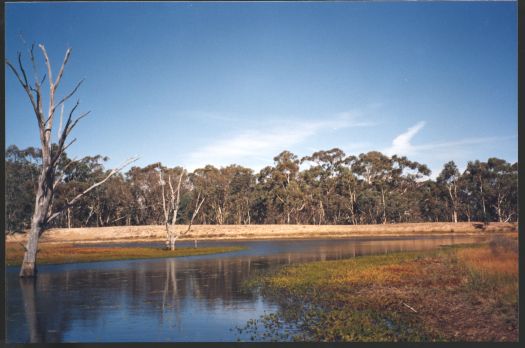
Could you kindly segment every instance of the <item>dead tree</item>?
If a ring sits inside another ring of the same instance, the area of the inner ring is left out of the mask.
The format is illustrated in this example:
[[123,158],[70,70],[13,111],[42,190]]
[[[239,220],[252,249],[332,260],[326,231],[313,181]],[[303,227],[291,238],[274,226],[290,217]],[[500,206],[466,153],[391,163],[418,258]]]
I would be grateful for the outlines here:
[[[32,85],[29,81],[22,62],[22,55],[18,51],[18,63],[19,71],[6,59],[6,63],[15,75],[28,96],[34,111],[38,125],[42,156],[42,165],[35,197],[35,205],[23,261],[19,277],[36,277],[36,261],[39,239],[48,227],[50,222],[57,217],[65,210],[72,207],[80,198],[109,179],[113,175],[138,158],[130,158],[118,168],[113,170],[103,179],[82,192],[69,201],[58,211],[53,210],[53,200],[56,188],[61,181],[61,177],[56,175],[57,167],[59,160],[66,150],[76,139],[72,140],[66,144],[68,137],[73,129],[81,119],[88,115],[89,111],[84,113],[77,117],[73,117],[79,105],[78,100],[70,111],[65,123],[63,124],[64,103],[75,94],[84,80],[80,80],[70,92],[56,102],[55,98],[57,90],[61,81],[65,67],[71,55],[71,48],[67,49],[56,79],[53,79],[51,64],[44,45],[40,44],[39,47],[44,58],[47,71],[43,78],[39,76],[34,54],[34,44],[30,48],[29,53],[34,75],[34,81]],[[58,142],[52,152],[52,134],[55,111],[59,106],[61,110],[58,134]],[[49,94],[48,109],[44,111],[42,85],[47,77],[49,84]]]
[[[176,250],[176,243],[177,239],[187,234],[191,229],[192,224],[200,209],[205,199],[200,200],[200,191],[197,197],[196,208],[193,213],[188,228],[184,231],[177,232],[176,227],[177,216],[180,204],[180,192],[182,180],[185,173],[184,169],[180,174],[176,190],[173,188],[170,175],[168,175],[168,184],[170,188],[170,193],[169,197],[166,197],[166,192],[165,187],[166,183],[163,177],[161,168],[159,166],[159,183],[161,186],[162,203],[164,214],[164,220],[166,232],[166,247],[171,250]],[[197,242],[195,238],[194,243],[195,247],[197,247]]]
[[[175,246],[176,240],[178,236],[175,230],[176,221],[180,204],[180,191],[182,180],[185,172],[183,169],[180,174],[176,191],[173,188],[171,181],[171,177],[172,176],[168,175],[168,181],[170,189],[170,195],[168,205],[166,201],[165,187],[165,183],[162,176],[162,170],[163,169],[159,168],[159,182],[161,186],[163,208],[165,220],[166,236],[166,246],[171,250],[175,250]],[[170,214],[171,216],[171,226],[170,223]]]
[[[188,228],[184,233],[184,234],[188,233],[191,229],[192,224],[200,209],[205,200],[205,197],[201,198],[203,199],[199,201],[200,197],[200,193],[199,191],[196,202],[196,208],[193,213]],[[194,241],[194,247],[197,248],[197,240],[195,236]]]

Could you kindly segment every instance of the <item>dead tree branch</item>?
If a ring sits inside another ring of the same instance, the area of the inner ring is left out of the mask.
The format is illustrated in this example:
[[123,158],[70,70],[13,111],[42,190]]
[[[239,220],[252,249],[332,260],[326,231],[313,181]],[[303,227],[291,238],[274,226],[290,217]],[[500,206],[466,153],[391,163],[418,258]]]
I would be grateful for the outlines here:
[[139,157],[135,156],[127,160],[117,168],[113,169],[104,179],[92,185],[81,193],[76,196],[65,204],[59,211],[53,213],[46,219],[46,223],[50,222],[54,219],[59,216],[62,211],[73,206],[76,202],[89,192],[101,185],[105,182],[111,177],[122,170],[123,168],[139,159]]

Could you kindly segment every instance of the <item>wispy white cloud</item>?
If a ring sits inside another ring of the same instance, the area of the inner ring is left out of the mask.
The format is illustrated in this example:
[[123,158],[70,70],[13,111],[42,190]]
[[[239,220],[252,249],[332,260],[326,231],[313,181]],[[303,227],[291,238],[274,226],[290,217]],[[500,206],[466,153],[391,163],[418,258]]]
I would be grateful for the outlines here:
[[412,138],[425,126],[425,121],[420,121],[415,125],[409,128],[403,133],[394,138],[390,147],[385,150],[385,153],[390,156],[395,154],[400,155],[409,155],[414,153],[414,147],[411,143]]
[[277,153],[294,145],[299,144],[314,136],[320,132],[352,127],[364,127],[376,125],[372,122],[360,120],[351,113],[345,112],[323,119],[310,121],[300,120],[270,121],[266,122],[257,129],[253,128],[243,131],[229,138],[222,138],[187,155],[186,165],[191,170],[209,164],[223,166],[235,163],[248,165],[255,169],[264,165],[271,164],[273,158]]
[[429,164],[432,170],[431,178],[435,178],[441,168],[443,161],[454,160],[457,164],[466,162],[474,154],[473,150],[479,150],[480,147],[491,147],[504,141],[516,138],[515,136],[470,137],[458,140],[417,144],[412,144],[412,140],[423,128],[426,122],[422,121],[416,124],[394,138],[391,146],[383,151],[387,155],[391,156],[395,154],[400,155],[412,156],[411,159],[420,160],[424,163]]
[[437,143],[431,143],[414,146],[412,147],[418,151],[430,150],[439,149],[447,149],[461,147],[467,145],[472,145],[497,142],[503,140],[515,138],[515,136],[496,136],[492,137],[488,137],[468,138],[456,141],[443,142]]
[[425,121],[421,121],[394,138],[391,146],[384,150],[385,153],[390,156],[395,154],[398,155],[413,155],[431,152],[435,154],[443,152],[447,153],[449,156],[449,150],[460,150],[466,146],[488,143],[492,143],[503,140],[513,138],[516,136],[504,136],[482,137],[468,138],[452,141],[440,142],[421,144],[415,145],[411,143],[412,138],[425,126]]

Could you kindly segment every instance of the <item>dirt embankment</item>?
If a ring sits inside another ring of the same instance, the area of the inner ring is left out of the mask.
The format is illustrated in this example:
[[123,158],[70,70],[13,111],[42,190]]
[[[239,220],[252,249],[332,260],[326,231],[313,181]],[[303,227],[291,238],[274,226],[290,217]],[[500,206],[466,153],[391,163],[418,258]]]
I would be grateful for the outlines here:
[[[184,240],[196,238],[200,240],[206,239],[229,240],[265,239],[318,238],[371,237],[386,236],[398,236],[420,234],[479,234],[503,232],[517,232],[517,223],[491,223],[487,225],[480,223],[465,223],[419,223],[364,225],[325,225],[321,226],[313,225],[194,225],[189,233],[179,240]],[[165,227],[161,225],[150,225],[146,226],[128,226],[91,228],[51,229],[42,236],[41,242],[100,242],[123,241],[159,241],[165,239]],[[18,242],[25,241],[27,234],[20,234],[6,236],[6,242]],[[175,227],[177,231],[185,231],[188,226],[180,225]]]

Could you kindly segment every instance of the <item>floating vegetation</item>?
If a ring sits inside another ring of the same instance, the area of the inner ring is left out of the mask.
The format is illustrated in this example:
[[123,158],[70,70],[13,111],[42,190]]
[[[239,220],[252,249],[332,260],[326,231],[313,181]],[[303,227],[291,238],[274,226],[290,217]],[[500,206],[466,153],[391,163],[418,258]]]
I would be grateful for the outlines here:
[[502,240],[500,236],[490,244],[467,245],[422,252],[406,252],[358,257],[354,259],[316,262],[285,266],[278,271],[257,276],[245,285],[257,288],[263,296],[279,305],[277,312],[264,315],[248,322],[245,327],[239,329],[239,334],[249,335],[252,341],[505,341],[516,341],[518,337],[518,254],[514,243]]

